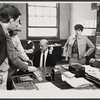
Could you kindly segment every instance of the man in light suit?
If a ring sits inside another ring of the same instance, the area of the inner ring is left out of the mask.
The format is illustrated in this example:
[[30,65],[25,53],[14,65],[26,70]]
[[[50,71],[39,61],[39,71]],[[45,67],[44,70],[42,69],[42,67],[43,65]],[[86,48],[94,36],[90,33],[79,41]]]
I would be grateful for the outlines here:
[[[53,51],[53,47],[49,47],[49,42],[45,39],[43,39],[41,40],[39,46],[40,44],[40,50],[36,52],[33,58],[33,65],[36,67],[49,67],[47,66],[51,67],[54,67],[56,64],[56,62],[52,52]],[[44,61],[43,58],[43,54],[44,56]]]

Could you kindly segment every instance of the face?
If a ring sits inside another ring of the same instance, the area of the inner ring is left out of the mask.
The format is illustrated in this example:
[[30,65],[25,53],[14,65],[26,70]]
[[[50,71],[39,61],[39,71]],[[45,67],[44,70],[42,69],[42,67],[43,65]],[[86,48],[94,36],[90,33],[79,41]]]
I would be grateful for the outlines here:
[[77,35],[81,34],[81,30],[75,30],[76,35]]
[[8,27],[9,32],[10,31],[21,31],[22,27],[21,23],[20,22],[20,17],[22,16],[19,16],[14,22],[14,19],[10,19]]
[[47,50],[48,49],[48,45],[44,42],[40,42],[40,49],[42,52]]

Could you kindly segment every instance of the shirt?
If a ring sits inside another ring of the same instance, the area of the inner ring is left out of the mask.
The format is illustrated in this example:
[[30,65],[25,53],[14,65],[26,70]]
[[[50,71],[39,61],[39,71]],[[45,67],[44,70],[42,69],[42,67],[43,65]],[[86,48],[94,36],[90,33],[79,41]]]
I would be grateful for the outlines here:
[[72,47],[72,55],[73,53],[78,54],[78,48],[77,39],[75,39],[75,41]]
[[[46,61],[48,52],[48,48],[45,52],[45,54],[44,65],[46,68]],[[43,52],[41,52],[40,61],[40,67],[42,67],[43,54]]]

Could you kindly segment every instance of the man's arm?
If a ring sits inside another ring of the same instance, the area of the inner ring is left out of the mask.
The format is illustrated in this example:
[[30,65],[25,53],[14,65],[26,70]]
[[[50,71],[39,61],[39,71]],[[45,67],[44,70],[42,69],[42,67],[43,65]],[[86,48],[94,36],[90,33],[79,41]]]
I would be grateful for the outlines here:
[[23,48],[19,38],[16,34],[16,36],[11,37],[13,43],[15,48],[16,48],[18,56],[22,59],[22,60],[27,62],[29,59],[25,52],[24,48]]
[[13,43],[9,35],[7,34],[6,34],[7,48],[7,55],[10,61],[14,66],[15,67],[23,71],[26,71],[28,69],[28,65],[27,65],[22,61],[20,59],[17,55],[15,51]]
[[53,48],[52,45],[49,49],[49,56],[50,66],[55,66],[56,65],[56,61],[53,53]]

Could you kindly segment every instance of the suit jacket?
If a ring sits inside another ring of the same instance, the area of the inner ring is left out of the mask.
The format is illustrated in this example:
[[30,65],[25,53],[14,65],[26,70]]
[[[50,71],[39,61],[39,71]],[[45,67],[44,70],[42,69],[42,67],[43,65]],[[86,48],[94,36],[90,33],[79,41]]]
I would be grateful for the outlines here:
[[[55,58],[54,57],[52,53],[51,55],[48,51],[46,62],[46,64],[47,68],[49,66],[54,67],[56,64]],[[40,50],[36,52],[33,58],[33,64],[35,67],[39,67],[40,65],[40,61],[41,51]]]
[[9,60],[9,63],[10,67],[8,71],[8,80],[11,76],[12,75],[17,71],[15,70],[19,69],[23,71],[26,71],[28,67],[29,66],[25,64],[17,55],[12,41],[10,36],[7,34],[6,34],[7,48],[7,56]]

